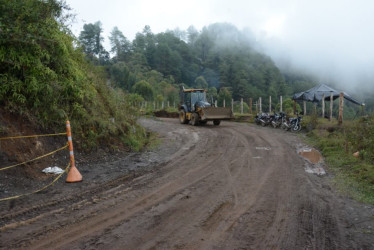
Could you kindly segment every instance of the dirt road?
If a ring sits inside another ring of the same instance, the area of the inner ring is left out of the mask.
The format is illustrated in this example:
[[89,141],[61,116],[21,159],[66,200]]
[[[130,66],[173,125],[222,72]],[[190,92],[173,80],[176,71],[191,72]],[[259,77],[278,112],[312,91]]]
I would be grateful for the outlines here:
[[222,122],[220,126],[209,125],[196,127],[179,124],[177,119],[164,119],[160,120],[142,119],[141,123],[146,127],[160,134],[160,145],[156,148],[143,153],[113,160],[107,163],[81,164],[80,168],[83,172],[84,182],[76,184],[59,183],[44,193],[25,199],[1,204],[0,245],[3,249],[16,248],[39,249],[374,249],[373,221],[374,209],[337,195],[330,185],[330,176],[320,177],[304,172],[306,161],[297,154],[296,150],[301,141],[296,135],[282,131],[231,122]]

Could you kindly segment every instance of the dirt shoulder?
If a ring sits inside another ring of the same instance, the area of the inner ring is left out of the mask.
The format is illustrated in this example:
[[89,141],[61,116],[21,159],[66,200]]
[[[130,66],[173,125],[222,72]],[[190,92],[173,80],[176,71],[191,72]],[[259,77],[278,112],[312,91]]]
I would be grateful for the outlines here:
[[179,124],[177,119],[140,119],[140,123],[148,129],[158,133],[161,144],[157,147],[142,153],[108,156],[96,162],[82,161],[77,164],[84,178],[83,183],[67,184],[62,181],[43,192],[10,202],[0,203],[0,247],[4,249],[14,248],[43,249],[47,248],[64,249],[108,248],[113,249],[210,249],[214,248],[225,249],[374,249],[374,208],[351,200],[336,193],[330,183],[333,177],[328,174],[324,177],[306,173],[305,168],[314,166],[296,153],[302,142],[296,135],[278,130],[231,122],[222,122],[220,126],[209,125],[196,127]]

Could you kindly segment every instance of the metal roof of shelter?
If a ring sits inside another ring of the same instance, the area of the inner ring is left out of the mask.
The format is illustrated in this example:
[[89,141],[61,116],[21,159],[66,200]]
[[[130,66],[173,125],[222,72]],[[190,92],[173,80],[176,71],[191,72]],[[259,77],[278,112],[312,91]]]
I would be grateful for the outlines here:
[[[333,96],[333,100],[339,98],[341,91],[338,91],[324,84],[322,84],[305,91],[294,94],[292,99],[297,101],[298,100],[313,102],[320,102],[322,99],[324,94],[325,96],[325,101],[330,101],[330,96],[332,92]],[[349,101],[355,104],[360,105],[364,105],[364,103],[362,103],[349,96],[346,92],[342,92],[344,93],[344,98]]]

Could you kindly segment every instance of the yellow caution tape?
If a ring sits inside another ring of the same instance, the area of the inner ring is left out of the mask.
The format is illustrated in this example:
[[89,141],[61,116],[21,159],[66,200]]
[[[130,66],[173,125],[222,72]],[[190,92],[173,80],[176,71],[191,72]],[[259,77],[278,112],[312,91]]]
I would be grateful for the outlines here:
[[40,137],[51,136],[66,135],[67,133],[65,132],[63,133],[50,134],[38,135],[34,135],[24,136],[20,136],[6,137],[0,138],[0,140],[14,139],[25,138],[29,138]]
[[0,202],[19,198],[25,196],[37,193],[44,190],[55,183],[66,171],[67,173],[70,167],[70,163],[69,163],[63,172],[56,177],[52,182],[38,190],[28,193],[14,196],[0,199]]
[[0,168],[0,172],[1,171],[15,167],[21,165],[29,163],[33,161],[38,160],[47,156],[51,155],[68,147],[69,146],[67,143],[66,145],[56,150],[46,154],[38,157],[31,160],[30,160],[17,164],[2,168]]

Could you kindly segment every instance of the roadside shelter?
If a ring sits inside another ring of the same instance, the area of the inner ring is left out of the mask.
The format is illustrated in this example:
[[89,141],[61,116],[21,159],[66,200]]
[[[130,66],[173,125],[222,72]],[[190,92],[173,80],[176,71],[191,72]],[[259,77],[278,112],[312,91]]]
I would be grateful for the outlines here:
[[340,93],[343,93],[345,99],[355,104],[360,105],[364,105],[364,104],[356,100],[350,96],[345,92],[338,91],[324,84],[322,84],[308,90],[294,94],[292,99],[296,101],[306,101],[316,103],[322,101],[324,95],[324,100],[327,101],[331,101],[331,93],[334,100],[340,97]]

